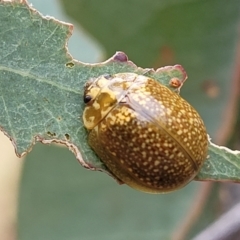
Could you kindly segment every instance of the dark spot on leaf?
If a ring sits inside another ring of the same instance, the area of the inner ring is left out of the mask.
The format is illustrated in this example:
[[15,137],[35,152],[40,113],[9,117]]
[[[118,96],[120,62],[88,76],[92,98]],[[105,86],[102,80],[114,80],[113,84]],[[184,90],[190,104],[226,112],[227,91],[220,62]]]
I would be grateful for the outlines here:
[[47,135],[51,137],[55,137],[56,135],[56,133],[53,133],[49,131],[48,130]]
[[62,119],[59,115],[57,118],[60,122]]
[[67,64],[66,62],[66,67],[71,68],[72,68],[76,65],[72,62],[68,62]]
[[43,99],[44,101],[49,103],[49,100],[48,99],[44,97]]
[[69,134],[65,134],[65,138],[68,140],[70,140],[70,138]]

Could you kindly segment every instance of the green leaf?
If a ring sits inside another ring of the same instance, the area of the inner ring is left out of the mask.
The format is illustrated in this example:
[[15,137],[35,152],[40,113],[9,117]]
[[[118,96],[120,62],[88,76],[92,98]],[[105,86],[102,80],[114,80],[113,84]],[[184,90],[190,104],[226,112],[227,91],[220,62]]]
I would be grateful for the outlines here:
[[[44,143],[59,142],[67,145],[74,153],[83,166],[93,169],[105,169],[102,164],[87,144],[87,134],[82,122],[82,113],[84,108],[83,97],[83,90],[85,82],[89,79],[106,73],[131,72],[144,73],[146,70],[136,67],[132,62],[128,61],[126,56],[123,53],[119,52],[106,62],[93,65],[81,63],[74,59],[68,54],[65,47],[66,43],[66,39],[71,33],[72,26],[62,23],[50,18],[44,18],[37,12],[29,8],[26,4],[22,4],[17,2],[11,3],[3,3],[0,7],[0,30],[2,33],[0,47],[0,110],[2,114],[0,118],[0,125],[3,130],[11,139],[16,149],[17,156],[21,156],[29,150],[36,140]],[[155,78],[167,85],[172,77],[177,77],[184,82],[186,76],[185,72],[178,64],[177,66],[158,69],[154,75]],[[148,75],[152,77],[151,70]]]
[[196,180],[202,180],[207,181],[205,180],[220,181],[227,181],[240,182],[240,151],[233,151],[225,147],[215,145],[215,144],[211,143],[209,147],[209,155],[207,160],[204,164],[200,172],[196,178]]
[[[137,67],[129,61],[124,53],[119,52],[107,61],[99,64],[85,64],[73,59],[67,52],[66,45],[66,38],[71,35],[72,26],[50,18],[44,18],[36,11],[30,8],[25,3],[16,2],[1,2],[0,9],[0,30],[1,34],[0,53],[0,110],[2,114],[0,118],[0,125],[3,130],[11,139],[19,156],[27,153],[36,140],[44,143],[59,142],[68,146],[74,153],[83,166],[92,169],[107,171],[102,163],[87,144],[87,133],[83,125],[81,116],[85,105],[82,100],[84,84],[89,79],[106,73],[131,72],[143,73],[147,71]],[[216,153],[211,146],[209,153],[209,159],[204,166],[204,174],[200,173],[198,180],[219,180],[227,178],[236,180],[240,178],[234,164],[230,165],[225,156],[225,149],[220,151],[216,161]],[[147,74],[168,87],[171,78],[178,77],[183,83],[187,75],[180,65],[165,67],[155,71],[151,70]],[[214,167],[217,160],[222,169],[228,169],[224,175]],[[236,158],[235,154],[230,154],[232,159]],[[218,178],[215,173],[219,173]]]
[[[60,240],[71,239],[136,239],[141,240],[150,239],[169,239],[171,234],[179,223],[183,221],[187,210],[191,208],[194,195],[199,192],[199,183],[193,182],[179,191],[165,195],[147,195],[133,190],[124,185],[119,186],[106,175],[96,172],[86,171],[78,166],[72,155],[64,149],[44,146],[38,144],[27,157],[23,172],[23,177],[20,191],[19,232],[19,239],[56,239]],[[192,77],[185,85],[182,92],[187,92],[186,96],[200,111],[207,125],[209,132],[213,133],[217,125],[221,107],[226,100],[226,87],[230,84],[226,80],[231,72],[228,67],[232,65],[232,56],[235,38],[234,32],[238,7],[237,1],[232,1],[227,6],[221,1],[151,1],[112,1],[66,1],[68,5],[73,4],[76,14],[95,26],[96,31],[100,37],[105,40],[101,43],[107,46],[110,42],[112,49],[107,48],[107,53],[109,57],[117,50],[127,51],[132,60],[142,66],[156,66],[156,56],[161,45],[159,39],[164,39],[168,35],[166,43],[175,50],[174,62],[167,62],[160,56],[161,65],[180,63],[184,65]],[[65,127],[68,133],[71,128],[73,119],[77,124],[82,124],[80,114],[82,110],[82,83],[89,77],[103,73],[96,71],[96,66],[83,64],[86,68],[86,75],[84,79],[79,78],[81,70],[77,61],[73,60],[67,64],[70,68],[73,61],[77,67],[77,84],[71,83],[70,79],[74,82],[76,77],[67,70],[66,86],[74,85],[74,90],[79,92],[73,100],[67,101],[74,110],[69,122],[64,119]],[[206,99],[200,86],[202,78],[215,80],[215,71],[221,86],[223,85],[224,98]],[[103,167],[90,149],[83,154],[85,165],[99,168]],[[63,49],[59,55],[71,60],[71,56],[65,57],[66,51],[63,47],[65,36],[69,34],[69,29],[65,29],[67,33],[63,37],[63,44],[59,44]],[[186,27],[182,27],[182,19],[189,18],[189,10],[192,16],[198,16],[202,25],[195,19],[185,20]],[[46,135],[39,141],[51,142],[55,137]],[[159,25],[155,18],[166,19],[166,24]],[[60,141],[69,145],[72,149],[71,142],[62,137]],[[99,17],[102,10],[105,21],[102,25]],[[210,156],[206,164],[213,161],[210,144]],[[204,220],[204,225],[208,224],[212,217]],[[224,44],[219,44],[218,40],[225,39]],[[110,72],[116,72],[114,67],[110,66]],[[118,43],[124,42],[128,49]],[[207,211],[211,216],[213,207]],[[218,65],[221,58],[224,66]],[[78,3],[84,3],[79,10]],[[210,28],[204,34],[205,26]],[[79,49],[80,54],[87,49]],[[56,126],[64,126],[56,121]],[[214,193],[215,204],[218,199]],[[64,59],[59,65],[66,64]],[[109,18],[108,14],[112,14],[114,18]],[[138,30],[132,22],[138,24]],[[37,52],[38,48],[33,48],[33,52]],[[60,73],[57,77],[63,81]],[[77,154],[79,149],[73,148]],[[212,18],[216,23],[213,27]],[[216,17],[216,11],[221,18]],[[46,68],[51,77],[51,71]],[[209,175],[215,172],[213,168]],[[53,108],[62,108],[58,105]],[[233,8],[234,12],[227,10]],[[117,22],[123,26],[118,27]],[[55,62],[59,60],[56,55]],[[53,90],[59,89],[57,85]],[[55,140],[59,142],[58,135]],[[92,8],[87,8],[90,3]],[[122,29],[119,35],[118,29]],[[53,67],[55,63],[50,61]],[[119,62],[115,63],[118,68]],[[75,117],[80,118],[77,122]],[[214,51],[218,53],[213,56]],[[49,62],[46,60],[43,65]],[[156,28],[150,30],[152,26]],[[133,70],[129,67],[128,71]],[[50,135],[54,133],[49,131]]]

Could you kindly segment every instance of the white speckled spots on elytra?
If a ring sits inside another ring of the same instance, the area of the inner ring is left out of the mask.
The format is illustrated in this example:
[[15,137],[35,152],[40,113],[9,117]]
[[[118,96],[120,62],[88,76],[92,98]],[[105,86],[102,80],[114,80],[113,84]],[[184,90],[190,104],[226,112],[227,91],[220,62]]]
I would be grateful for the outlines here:
[[[101,114],[102,118],[97,127],[90,132],[89,137],[89,143],[97,154],[107,166],[111,172],[124,182],[135,188],[145,191],[154,192],[170,191],[183,186],[195,176],[198,168],[202,165],[207,153],[207,137],[205,128],[202,121],[199,116],[191,106],[176,94],[154,80],[149,78],[131,73],[120,73],[112,76],[108,81],[100,78],[101,84],[105,84],[105,90],[108,94],[108,102],[112,99],[117,98],[116,102],[111,105],[102,99],[104,107],[111,110],[106,114],[106,110],[103,109]],[[124,90],[124,95],[121,95],[121,85]],[[101,91],[101,88],[94,92]],[[97,84],[97,79],[93,84]],[[114,85],[117,79],[118,83]],[[114,92],[110,91],[114,88]]]
[[160,161],[156,160],[154,163],[155,166],[158,166],[160,163]]

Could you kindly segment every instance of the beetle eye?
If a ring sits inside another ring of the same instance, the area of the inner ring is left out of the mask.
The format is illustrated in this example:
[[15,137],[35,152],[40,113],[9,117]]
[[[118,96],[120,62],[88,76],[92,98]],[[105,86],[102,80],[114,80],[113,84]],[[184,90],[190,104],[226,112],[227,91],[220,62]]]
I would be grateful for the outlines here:
[[87,103],[91,101],[92,99],[93,98],[89,95],[85,95],[84,98],[84,103]]

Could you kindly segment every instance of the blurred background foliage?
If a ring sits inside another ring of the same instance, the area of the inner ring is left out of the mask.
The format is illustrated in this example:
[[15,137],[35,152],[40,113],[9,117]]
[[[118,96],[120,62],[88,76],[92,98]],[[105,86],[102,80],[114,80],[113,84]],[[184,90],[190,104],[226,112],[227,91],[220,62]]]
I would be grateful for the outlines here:
[[[69,42],[69,50],[73,57],[81,61],[90,63],[105,60],[111,56],[117,51],[124,51],[134,63],[141,67],[152,67],[156,68],[168,65],[181,64],[187,72],[189,77],[181,91],[181,95],[195,107],[203,118],[209,133],[215,142],[223,144],[232,136],[226,134],[221,138],[219,134],[231,122],[224,122],[229,100],[232,93],[236,68],[237,54],[237,47],[239,40],[238,29],[240,17],[240,5],[238,0],[230,0],[227,5],[225,0],[156,0],[152,1],[142,0],[119,1],[103,0],[63,0],[59,1],[31,0],[32,6],[45,15],[50,15],[60,20],[66,21],[74,24],[74,33]],[[26,158],[23,169],[19,194],[18,233],[20,240],[65,240],[84,239],[113,240],[124,239],[139,240],[154,239],[189,239],[207,226],[239,198],[232,198],[232,191],[236,192],[236,186],[230,191],[227,185],[192,182],[181,190],[165,195],[151,195],[135,191],[124,185],[120,186],[108,176],[99,172],[92,172],[82,168],[68,149],[55,146],[45,146],[38,143]],[[197,213],[191,217],[192,212]]]

